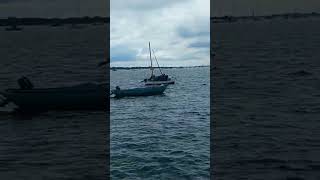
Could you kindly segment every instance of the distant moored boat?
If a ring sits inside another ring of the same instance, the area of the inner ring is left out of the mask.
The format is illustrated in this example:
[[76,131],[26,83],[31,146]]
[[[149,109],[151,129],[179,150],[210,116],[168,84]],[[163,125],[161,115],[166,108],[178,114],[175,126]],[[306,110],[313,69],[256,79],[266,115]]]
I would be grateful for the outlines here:
[[8,27],[4,30],[9,31],[20,31],[23,29],[20,27],[18,27],[15,25],[10,26],[12,27]]

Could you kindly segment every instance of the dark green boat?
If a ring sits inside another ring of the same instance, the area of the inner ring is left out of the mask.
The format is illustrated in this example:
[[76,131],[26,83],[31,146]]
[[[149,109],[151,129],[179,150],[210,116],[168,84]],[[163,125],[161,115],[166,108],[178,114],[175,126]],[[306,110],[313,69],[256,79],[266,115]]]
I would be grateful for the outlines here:
[[117,86],[116,89],[111,91],[111,94],[114,94],[116,98],[119,98],[131,96],[147,96],[158,95],[163,94],[163,93],[167,87],[167,85],[161,85],[157,86],[151,86],[141,87],[129,89],[119,89],[121,88]]
[[[29,81],[25,81],[25,85],[21,85],[21,89],[8,89],[0,94],[6,98],[0,105],[3,106],[12,101],[17,106],[20,111],[35,112],[51,110],[106,110],[108,105],[107,98],[107,84],[103,84],[87,83],[77,85],[69,87],[47,88],[33,88]],[[26,88],[28,82],[30,87]],[[22,78],[21,80],[27,80]]]

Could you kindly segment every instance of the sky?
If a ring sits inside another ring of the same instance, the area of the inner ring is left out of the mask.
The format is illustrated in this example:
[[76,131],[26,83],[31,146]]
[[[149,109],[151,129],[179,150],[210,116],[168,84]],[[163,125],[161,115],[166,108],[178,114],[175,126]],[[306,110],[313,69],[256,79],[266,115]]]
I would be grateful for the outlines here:
[[160,66],[190,66],[209,65],[210,61],[210,0],[160,0],[156,1],[150,0],[111,0],[110,5],[110,47],[111,67],[118,66],[150,66],[148,42],[151,41],[151,47],[154,51]]
[[109,8],[109,0],[0,0],[0,18],[6,18],[10,16],[21,17],[46,17],[53,18],[57,17],[61,18],[66,17],[92,16],[107,16]]
[[235,16],[252,15],[253,10],[255,15],[266,15],[283,13],[292,12],[320,12],[320,0],[212,0],[211,7],[213,13],[212,16],[218,16],[231,15]]

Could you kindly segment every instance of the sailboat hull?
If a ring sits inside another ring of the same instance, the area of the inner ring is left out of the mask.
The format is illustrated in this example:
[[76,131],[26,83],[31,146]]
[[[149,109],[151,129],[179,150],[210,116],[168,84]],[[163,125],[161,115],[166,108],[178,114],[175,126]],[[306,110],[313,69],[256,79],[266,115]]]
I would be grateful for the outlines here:
[[163,84],[168,85],[168,84],[172,84],[176,83],[172,80],[167,80],[169,81],[147,81],[146,80],[145,85],[159,85]]

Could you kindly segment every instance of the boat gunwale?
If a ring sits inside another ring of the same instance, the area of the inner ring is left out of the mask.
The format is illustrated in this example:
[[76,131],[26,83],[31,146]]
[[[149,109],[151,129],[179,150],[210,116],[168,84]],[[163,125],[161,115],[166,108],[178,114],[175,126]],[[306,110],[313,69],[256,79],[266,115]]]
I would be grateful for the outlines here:
[[[77,92],[81,92],[96,91],[100,91],[100,88],[103,89],[101,88],[107,84],[87,84],[91,86],[85,86],[85,84],[79,84],[81,85],[77,85],[68,87],[62,87],[46,88],[42,88],[24,89],[13,89],[15,88],[6,89],[4,93],[2,94],[6,94],[25,93],[57,93],[74,92],[73,90],[77,89]],[[96,88],[99,87],[99,89]],[[107,91],[107,88],[106,89]]]
[[[166,89],[168,85],[158,85],[156,86],[151,86],[139,87],[131,89],[121,89],[117,91],[116,89],[112,90],[111,92],[115,94],[116,97],[120,98],[120,97],[137,96],[146,96],[159,95],[163,93]],[[146,90],[145,89],[149,90],[146,92],[141,92],[142,91]],[[136,91],[141,91],[139,92]],[[129,94],[132,93],[134,94]]]

